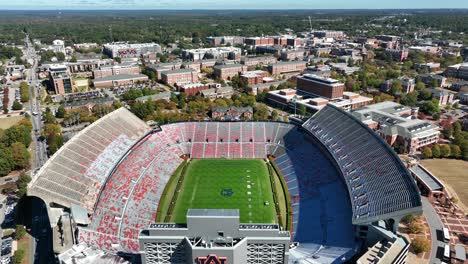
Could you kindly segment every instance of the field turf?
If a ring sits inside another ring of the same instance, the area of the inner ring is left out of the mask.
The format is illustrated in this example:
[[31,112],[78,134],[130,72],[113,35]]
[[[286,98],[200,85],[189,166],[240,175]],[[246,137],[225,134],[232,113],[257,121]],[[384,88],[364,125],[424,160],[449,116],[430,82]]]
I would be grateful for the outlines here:
[[[186,213],[188,209],[240,209],[240,223],[276,223],[276,215],[267,166],[263,160],[253,160],[241,159],[235,160],[213,159],[203,159],[201,160],[192,160],[189,165],[185,174],[185,178],[174,209],[172,221],[178,223],[186,223]],[[264,205],[266,201],[270,205]]]

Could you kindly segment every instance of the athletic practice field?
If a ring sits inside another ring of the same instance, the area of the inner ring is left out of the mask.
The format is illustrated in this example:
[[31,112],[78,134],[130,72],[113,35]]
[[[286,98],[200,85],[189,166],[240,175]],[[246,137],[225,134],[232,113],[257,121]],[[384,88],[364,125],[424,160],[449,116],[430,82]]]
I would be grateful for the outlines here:
[[173,213],[173,217],[172,221],[178,223],[186,223],[186,213],[188,208],[197,209],[240,209],[240,219],[242,223],[276,223],[276,215],[268,170],[267,166],[263,160],[235,160],[213,159],[203,159],[201,160],[192,160],[187,168],[185,172],[183,181],[178,195]]

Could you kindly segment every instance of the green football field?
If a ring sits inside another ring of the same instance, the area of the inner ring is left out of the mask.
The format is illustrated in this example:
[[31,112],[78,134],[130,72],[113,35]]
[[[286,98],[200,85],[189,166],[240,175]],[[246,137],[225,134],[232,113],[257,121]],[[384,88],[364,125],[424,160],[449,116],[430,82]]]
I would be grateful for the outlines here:
[[186,213],[188,209],[240,209],[240,223],[276,223],[276,214],[273,199],[268,170],[267,166],[263,160],[251,160],[243,159],[235,160],[213,159],[203,159],[201,160],[192,160],[187,169],[182,187],[176,202],[173,214],[173,222],[180,223],[186,223]]

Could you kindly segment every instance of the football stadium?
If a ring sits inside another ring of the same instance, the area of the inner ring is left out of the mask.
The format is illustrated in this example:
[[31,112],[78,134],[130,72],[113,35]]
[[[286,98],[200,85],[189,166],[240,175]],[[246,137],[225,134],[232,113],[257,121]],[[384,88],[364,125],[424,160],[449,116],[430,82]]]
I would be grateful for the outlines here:
[[124,108],[118,109],[93,123],[69,140],[40,170],[28,187],[28,195],[38,197],[45,202],[54,236],[60,236],[63,243],[54,246],[55,253],[62,254],[74,244],[82,244],[119,256],[138,256],[143,263],[344,263],[405,263],[410,241],[396,233],[401,217],[422,212],[420,194],[411,175],[395,153],[380,137],[351,115],[333,106],[327,106],[302,124],[275,122],[183,122],[151,127]]

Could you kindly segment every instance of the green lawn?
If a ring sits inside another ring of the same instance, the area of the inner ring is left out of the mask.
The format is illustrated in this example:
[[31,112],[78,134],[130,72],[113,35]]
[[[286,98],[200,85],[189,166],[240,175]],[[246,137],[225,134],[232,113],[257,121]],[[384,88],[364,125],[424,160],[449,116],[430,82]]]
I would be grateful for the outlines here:
[[[186,223],[186,215],[187,209],[240,209],[240,221],[243,223],[276,223],[276,216],[267,166],[263,160],[251,160],[243,159],[235,160],[213,159],[204,159],[200,160],[192,160],[186,172],[183,184],[175,206],[172,222],[181,223]],[[267,200],[269,205],[264,204]]]

